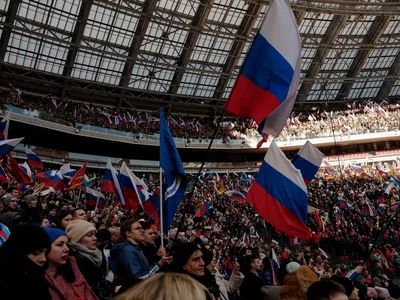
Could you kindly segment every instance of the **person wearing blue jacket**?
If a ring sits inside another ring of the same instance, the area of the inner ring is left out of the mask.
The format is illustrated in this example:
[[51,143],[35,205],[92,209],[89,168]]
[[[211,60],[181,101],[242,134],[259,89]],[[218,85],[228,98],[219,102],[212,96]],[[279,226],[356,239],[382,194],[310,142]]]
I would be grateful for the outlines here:
[[118,285],[122,285],[118,292],[119,293],[125,290],[138,282],[147,278],[161,271],[162,268],[169,264],[172,260],[172,256],[163,256],[160,261],[151,266],[142,251],[140,245],[143,241],[143,235],[144,231],[139,222],[134,219],[129,219],[121,224],[121,233],[123,240],[117,244],[113,245],[111,251],[111,258],[114,262]]

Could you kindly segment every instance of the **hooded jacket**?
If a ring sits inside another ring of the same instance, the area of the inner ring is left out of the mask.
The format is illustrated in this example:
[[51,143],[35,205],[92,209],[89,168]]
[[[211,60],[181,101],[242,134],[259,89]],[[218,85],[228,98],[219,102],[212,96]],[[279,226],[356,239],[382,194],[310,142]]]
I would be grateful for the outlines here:
[[161,267],[158,262],[151,266],[148,262],[139,245],[133,245],[130,241],[124,240],[119,243],[114,245],[113,244],[110,254],[113,261],[115,265],[116,274],[119,279],[123,285],[132,285],[153,275],[161,270]]

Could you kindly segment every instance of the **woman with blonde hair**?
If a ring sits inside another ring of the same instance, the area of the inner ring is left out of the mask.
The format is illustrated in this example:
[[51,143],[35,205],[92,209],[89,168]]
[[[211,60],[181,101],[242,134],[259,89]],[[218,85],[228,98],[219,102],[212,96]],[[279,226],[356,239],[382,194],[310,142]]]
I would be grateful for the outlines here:
[[118,300],[189,300],[187,299],[196,300],[216,299],[211,296],[206,288],[196,280],[185,274],[168,272],[169,273],[160,273],[153,276],[128,290],[115,299]]

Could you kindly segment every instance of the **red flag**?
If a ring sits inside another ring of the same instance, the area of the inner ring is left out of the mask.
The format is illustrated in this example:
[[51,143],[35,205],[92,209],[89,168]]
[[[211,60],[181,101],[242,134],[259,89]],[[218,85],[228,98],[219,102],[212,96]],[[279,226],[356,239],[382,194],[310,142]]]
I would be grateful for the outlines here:
[[314,211],[314,216],[318,224],[319,231],[321,231],[323,228],[323,223],[321,218],[316,208]]
[[85,163],[75,174],[71,179],[68,185],[68,190],[71,190],[79,188],[82,186],[86,169],[87,165],[87,162],[85,162]]
[[11,153],[9,153],[8,156],[8,161],[6,169],[7,171],[9,176],[20,183],[25,184],[31,184],[32,180],[30,176],[22,170],[22,169],[14,159]]

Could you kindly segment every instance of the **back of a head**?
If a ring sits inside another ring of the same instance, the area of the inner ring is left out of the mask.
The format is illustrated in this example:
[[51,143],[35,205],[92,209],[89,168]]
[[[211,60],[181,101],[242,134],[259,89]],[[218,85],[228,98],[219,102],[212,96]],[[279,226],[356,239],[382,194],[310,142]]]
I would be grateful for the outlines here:
[[332,280],[324,280],[322,281],[318,281],[313,283],[308,289],[306,295],[306,300],[341,300],[348,299],[347,297],[345,288],[340,284]]
[[153,276],[128,290],[116,298],[116,300],[176,300],[203,300],[210,299],[207,289],[197,281],[189,276],[184,274],[168,272],[169,273],[159,273]]

